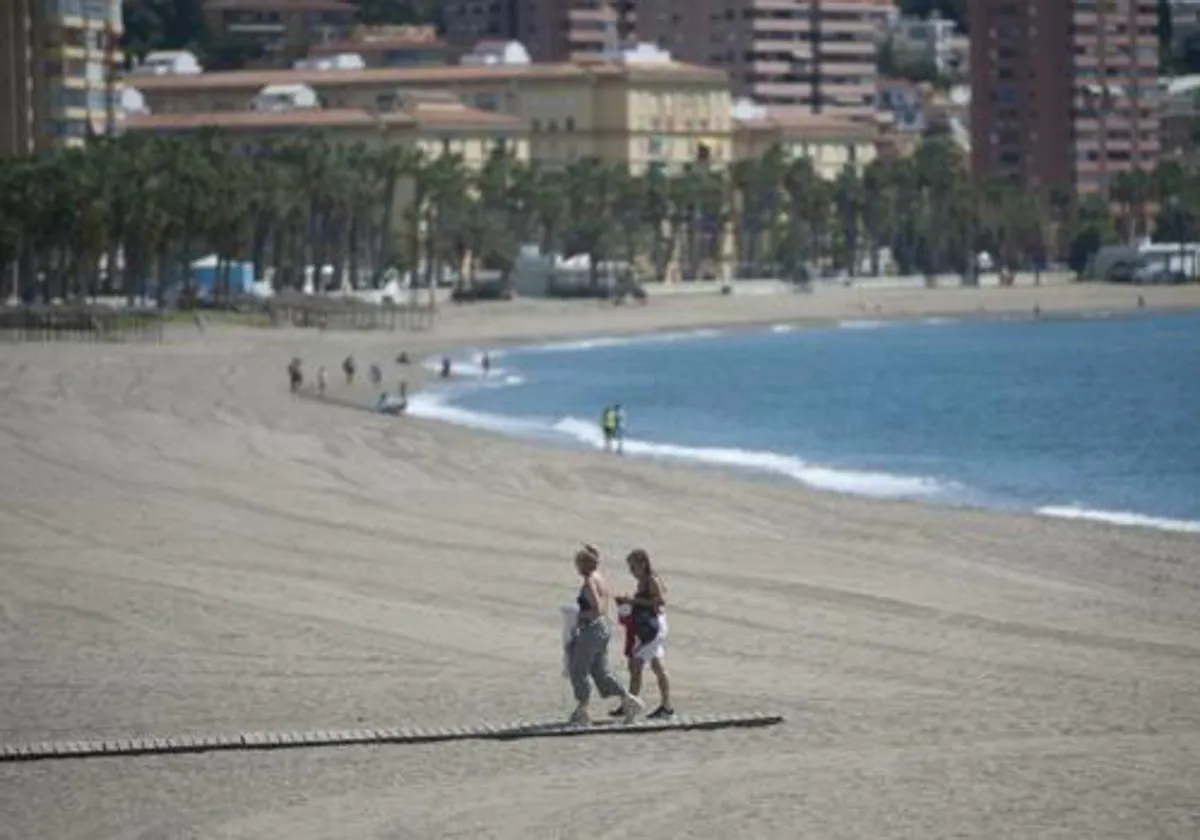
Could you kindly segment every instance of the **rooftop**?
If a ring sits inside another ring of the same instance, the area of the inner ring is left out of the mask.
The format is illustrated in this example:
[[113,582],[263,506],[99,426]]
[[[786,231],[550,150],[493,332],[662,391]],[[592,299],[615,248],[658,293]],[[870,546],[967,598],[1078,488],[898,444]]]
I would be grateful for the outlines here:
[[786,137],[822,139],[868,142],[877,138],[877,128],[872,123],[821,114],[767,108],[765,114],[735,118],[735,123],[738,128],[751,131],[777,132]]
[[249,89],[256,90],[272,84],[307,84],[318,87],[382,84],[431,84],[456,82],[585,80],[622,77],[679,82],[726,83],[728,76],[723,70],[680,63],[627,64],[618,60],[583,64],[557,63],[518,65],[435,66],[424,67],[349,69],[314,69],[246,70],[202,73],[188,76],[153,76],[138,80],[137,86],[145,92],[172,92]]
[[476,129],[506,132],[522,131],[522,122],[517,118],[469,107],[456,102],[413,101],[400,110],[388,112],[373,112],[361,109],[337,109],[303,108],[274,112],[259,112],[247,111],[153,115],[132,115],[125,120],[125,128],[130,131],[188,131],[209,128],[231,131],[255,131],[279,129],[364,128],[398,126],[416,127],[433,130]]

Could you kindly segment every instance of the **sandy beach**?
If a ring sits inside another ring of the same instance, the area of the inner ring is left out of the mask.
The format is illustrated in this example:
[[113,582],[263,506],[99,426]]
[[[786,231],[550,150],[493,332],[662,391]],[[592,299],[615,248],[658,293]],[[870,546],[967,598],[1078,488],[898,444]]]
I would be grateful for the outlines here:
[[[0,743],[153,734],[441,725],[565,717],[571,706],[560,668],[558,608],[578,585],[568,558],[582,539],[601,547],[611,579],[628,586],[619,559],[635,545],[648,548],[671,587],[672,673],[680,712],[781,711],[787,723],[764,730],[0,764],[0,838],[733,838],[1197,838],[1200,823],[1200,536],[860,499],[674,465],[547,448],[411,418],[390,418],[288,395],[283,368],[294,354],[335,371],[347,352],[417,386],[422,374],[391,362],[401,349],[418,358],[446,347],[709,326],[869,318],[1132,312],[1142,294],[1148,308],[1200,307],[1200,288],[1074,286],[977,290],[830,290],[811,295],[664,298],[644,307],[530,302],[447,309],[434,330],[418,334],[344,334],[224,327],[172,329],[164,346],[4,345],[0,363]],[[357,406],[370,394],[334,385],[333,396]]]

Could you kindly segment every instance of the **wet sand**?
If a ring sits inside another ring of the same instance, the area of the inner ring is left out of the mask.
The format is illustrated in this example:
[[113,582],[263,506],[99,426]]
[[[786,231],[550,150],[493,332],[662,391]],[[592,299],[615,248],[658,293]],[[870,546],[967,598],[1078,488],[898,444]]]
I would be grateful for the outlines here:
[[[423,374],[390,362],[401,348],[418,358],[441,347],[723,324],[978,313],[1132,310],[1137,289],[1073,285],[1061,288],[868,293],[850,290],[802,296],[654,301],[646,307],[532,303],[452,309],[425,335],[347,335],[223,328],[172,331],[167,346],[5,346],[0,371],[0,742],[137,734],[441,725],[565,716],[570,708],[558,650],[558,605],[574,595],[569,555],[581,539],[600,545],[616,582],[627,584],[616,560],[636,544],[649,549],[671,585],[672,667],[681,712],[782,711],[789,722],[771,730],[608,738],[131,758],[0,765],[0,838],[850,837],[1197,837],[1200,817],[1200,538],[1180,534],[850,498],[677,466],[550,449],[417,420],[388,418],[289,396],[283,369],[292,354],[330,368],[333,397],[357,406],[369,391],[337,385],[337,365],[348,352],[416,385]],[[1200,288],[1140,290],[1151,308],[1200,305]]]

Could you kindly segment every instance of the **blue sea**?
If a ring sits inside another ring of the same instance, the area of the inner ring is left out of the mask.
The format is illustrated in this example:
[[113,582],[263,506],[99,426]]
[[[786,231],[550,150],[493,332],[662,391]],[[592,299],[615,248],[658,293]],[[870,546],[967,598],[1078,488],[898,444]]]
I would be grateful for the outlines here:
[[417,395],[414,414],[570,446],[600,447],[599,415],[606,404],[621,403],[626,415],[626,455],[680,460],[770,474],[830,492],[1032,512],[1200,533],[1200,315],[1191,313],[1028,320],[846,321],[836,325],[670,333],[635,338],[613,337],[490,351],[494,367],[485,379],[477,362],[485,348],[473,348],[456,360],[453,384]]

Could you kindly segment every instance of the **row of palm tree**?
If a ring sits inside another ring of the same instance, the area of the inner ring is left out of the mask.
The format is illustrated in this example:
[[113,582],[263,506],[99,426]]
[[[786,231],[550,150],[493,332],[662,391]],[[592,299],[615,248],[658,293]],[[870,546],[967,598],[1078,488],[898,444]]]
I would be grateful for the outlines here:
[[645,280],[712,276],[808,278],[814,270],[878,275],[888,254],[897,271],[908,274],[974,273],[975,254],[985,250],[1010,269],[1021,269],[1061,260],[1079,269],[1099,246],[1153,232],[1163,239],[1195,239],[1200,232],[1200,176],[1175,162],[1115,179],[1109,200],[1081,200],[1060,189],[1041,196],[1001,181],[974,183],[961,154],[949,140],[930,139],[909,159],[874,161],[859,172],[849,166],[835,181],[824,180],[806,158],[788,158],[780,148],[721,170],[697,164],[676,173],[653,169],[636,176],[623,167],[588,158],[560,169],[525,163],[500,150],[475,172],[453,153],[427,157],[408,147],[337,144],[318,134],[250,147],[214,131],[182,136],[129,135],[92,140],[87,147],[0,161],[0,263],[11,284],[0,296],[52,300],[116,294],[163,299],[173,289],[188,289],[194,259],[216,253],[224,266],[245,260],[279,289],[303,287],[308,266],[334,266],[333,276],[376,288],[394,271],[430,288],[446,270],[470,285],[482,269],[508,276],[523,245],[536,243],[545,254],[588,255],[594,272],[604,262],[623,261]]

